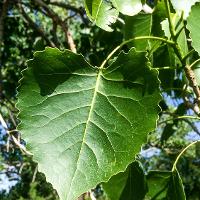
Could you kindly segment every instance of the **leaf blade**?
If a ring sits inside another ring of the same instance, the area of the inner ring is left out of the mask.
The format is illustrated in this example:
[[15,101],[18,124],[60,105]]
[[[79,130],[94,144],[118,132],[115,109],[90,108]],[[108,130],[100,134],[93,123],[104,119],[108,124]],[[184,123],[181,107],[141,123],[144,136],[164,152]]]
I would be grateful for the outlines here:
[[[24,71],[24,77],[21,83],[17,106],[20,111],[19,116],[21,123],[18,128],[21,132],[23,137],[29,145],[30,150],[34,155],[34,160],[38,162],[39,168],[46,176],[48,180],[58,192],[60,198],[70,200],[75,199],[82,193],[90,189],[100,182],[108,180],[112,175],[124,170],[138,151],[139,151],[141,144],[145,141],[147,133],[154,129],[156,124],[158,109],[157,105],[160,99],[160,95],[158,91],[158,83],[156,70],[150,70],[146,65],[145,52],[136,52],[134,48],[127,54],[123,53],[106,69],[102,70],[93,67],[86,62],[82,56],[68,51],[61,52],[57,49],[47,48],[45,51],[36,53],[34,59],[28,63],[28,69]],[[148,84],[147,79],[156,86],[152,89]],[[145,116],[140,116],[140,112],[145,112]],[[133,136],[139,134],[136,141]],[[145,122],[144,126],[137,125]],[[124,63],[123,67],[120,66]]]

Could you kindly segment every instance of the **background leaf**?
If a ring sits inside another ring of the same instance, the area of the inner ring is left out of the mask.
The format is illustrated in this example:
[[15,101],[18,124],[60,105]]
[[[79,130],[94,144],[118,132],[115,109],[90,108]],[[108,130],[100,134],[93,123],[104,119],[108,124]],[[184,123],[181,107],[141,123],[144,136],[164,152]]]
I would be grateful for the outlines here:
[[84,59],[81,55],[75,54],[67,50],[62,52],[57,49],[48,48],[44,51],[35,53],[34,58],[28,62],[28,69],[24,71],[18,98],[19,98],[17,106],[20,111],[19,118],[22,121],[18,127],[28,145],[29,150],[34,154],[34,160],[38,163],[38,167],[41,172],[45,173],[48,181],[51,182],[62,200],[73,200],[99,183],[107,181],[110,177],[119,172],[124,170],[132,161],[146,139],[147,134],[155,128],[157,118],[158,108],[157,104],[160,100],[160,96],[158,86],[157,71],[149,68],[147,65],[146,52],[138,52],[133,48],[127,54],[122,52],[112,64],[107,68],[102,70],[91,66]]
[[122,14],[132,16],[138,14],[142,9],[142,5],[141,0],[128,0],[124,1],[118,0],[112,0],[113,4]]
[[107,183],[103,183],[103,188],[106,194],[107,199],[110,200],[124,200],[122,199],[131,200],[143,200],[147,191],[146,178],[143,169],[141,165],[138,161],[134,161],[126,170],[125,172],[122,172],[112,177]]
[[190,36],[192,40],[192,45],[193,47],[198,53],[200,56],[200,45],[199,40],[200,42],[200,36],[199,31],[200,33],[200,27],[197,22],[200,20],[200,14],[199,16],[200,10],[200,3],[195,4],[192,8],[191,11],[191,12],[187,20],[187,27],[190,32]]
[[165,198],[166,196],[168,184],[168,180],[169,181],[171,176],[171,172],[167,171],[150,171],[147,176],[148,189],[147,198],[152,199],[160,200]]
[[180,17],[183,11],[183,16],[185,20],[188,16],[190,12],[192,5],[193,5],[197,2],[199,2],[199,0],[171,0],[171,2],[174,8],[179,15]]
[[[148,36],[151,34],[152,20],[152,15],[150,14],[139,14],[135,16],[127,16],[125,17],[124,36],[125,40],[140,36]],[[149,41],[147,40],[142,40],[138,41],[135,41],[129,44],[132,46],[136,47],[137,50],[146,50],[149,44]]]
[[92,21],[98,26],[103,29],[107,31],[112,31],[111,25],[116,22],[119,12],[123,13],[121,14],[132,16],[137,14],[142,10],[143,6],[141,0],[128,0],[124,1],[118,0],[85,0],[85,7],[87,15],[91,21]]
[[112,31],[111,24],[115,23],[117,19],[119,13],[117,9],[113,7],[111,2],[103,0],[85,0],[85,7],[87,15],[91,21],[92,21],[98,26],[103,29],[107,31]]
[[[184,29],[183,29],[179,35],[177,41],[177,42],[181,49],[181,51],[184,57],[188,52],[187,40],[186,35]],[[181,19],[179,15],[175,14],[171,14],[172,22],[174,29],[175,27],[175,32],[178,33],[184,25],[184,23],[179,20]],[[161,22],[162,28],[165,33],[165,37],[166,35],[170,40],[171,36],[169,28],[169,24],[168,19],[165,19],[165,20]]]
[[173,170],[171,177],[169,181],[169,184],[167,194],[167,199],[170,200],[186,200],[186,199],[183,186],[182,181],[178,172],[176,168],[174,172]]

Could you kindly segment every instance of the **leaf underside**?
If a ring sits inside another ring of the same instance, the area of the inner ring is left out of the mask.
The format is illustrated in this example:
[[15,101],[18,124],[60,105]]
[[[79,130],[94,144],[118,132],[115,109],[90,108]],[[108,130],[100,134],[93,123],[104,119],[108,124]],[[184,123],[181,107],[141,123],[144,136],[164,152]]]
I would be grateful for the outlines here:
[[185,20],[188,16],[190,12],[192,6],[197,2],[199,2],[199,0],[171,0],[171,2],[174,8],[179,15],[180,16],[181,16],[183,11],[183,17]]
[[53,187],[57,190],[61,200],[75,200],[78,196],[92,188],[97,184],[101,182],[106,182],[113,175],[125,170],[127,166],[131,163],[145,141],[148,133],[156,127],[157,114],[159,110],[157,105],[160,100],[159,87],[159,83],[157,77],[157,71],[150,69],[147,65],[147,60],[145,56],[146,52],[138,52],[133,48],[127,54],[122,52],[114,62],[106,69],[101,69],[93,67],[84,60],[83,56],[73,53],[67,50],[61,52],[57,49],[47,48],[45,50],[34,54],[34,59],[28,62],[28,67],[23,73],[23,78],[20,82],[17,107],[19,110],[19,118],[21,122],[17,129],[22,133],[23,138],[27,143],[27,148],[34,154],[33,158],[38,164],[39,170],[45,174],[48,182],[52,183]]
[[141,11],[143,7],[141,1],[142,0],[128,0],[124,1],[118,0],[85,0],[84,2],[87,15],[91,21],[92,21],[98,26],[103,29],[107,31],[113,31],[112,27],[110,26],[113,24],[117,21],[119,13],[120,12],[125,15],[127,15],[132,16],[137,14]]

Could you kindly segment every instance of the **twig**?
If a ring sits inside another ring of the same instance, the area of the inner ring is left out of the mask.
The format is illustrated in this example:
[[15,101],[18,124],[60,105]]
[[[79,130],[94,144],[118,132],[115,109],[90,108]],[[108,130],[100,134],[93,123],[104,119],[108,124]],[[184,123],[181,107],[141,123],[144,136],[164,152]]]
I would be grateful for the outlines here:
[[25,146],[23,146],[12,134],[11,136],[14,142],[19,148],[21,150],[23,150],[21,151],[28,155],[32,156],[33,154],[30,152],[26,150]]
[[198,129],[190,120],[186,119],[182,118],[184,119],[180,119],[182,120],[189,124],[190,126],[193,130],[195,132],[200,136],[200,131]]
[[28,155],[33,155],[33,154],[26,150],[25,146],[24,146],[20,143],[21,142],[17,140],[12,133],[15,132],[17,132],[17,130],[13,130],[9,131],[8,127],[2,115],[1,114],[0,112],[0,120],[1,124],[5,130],[8,136],[7,145],[7,151],[9,151],[10,141],[10,136],[13,140],[13,141],[15,144],[16,145],[20,148],[20,150]]
[[36,177],[38,170],[38,165],[36,165],[33,175],[31,183],[35,182]]

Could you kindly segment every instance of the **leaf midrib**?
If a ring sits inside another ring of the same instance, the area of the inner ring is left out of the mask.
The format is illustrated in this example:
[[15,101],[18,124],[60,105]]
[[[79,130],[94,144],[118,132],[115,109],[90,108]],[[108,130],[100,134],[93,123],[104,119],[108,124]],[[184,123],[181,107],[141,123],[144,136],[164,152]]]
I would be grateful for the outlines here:
[[94,93],[92,99],[91,105],[88,115],[88,119],[87,119],[84,131],[83,136],[82,142],[79,154],[77,161],[76,169],[75,169],[72,180],[70,184],[69,191],[67,199],[68,200],[69,195],[71,194],[71,190],[76,173],[78,168],[79,162],[83,147],[84,142],[85,144],[85,139],[87,132],[88,127],[91,117],[95,103],[96,98],[100,82],[101,74],[101,70],[100,68],[97,74],[96,83],[94,90]]
[[103,0],[101,0],[100,4],[99,4],[97,12],[95,16],[94,23],[96,23],[99,13],[100,8],[102,4]]

